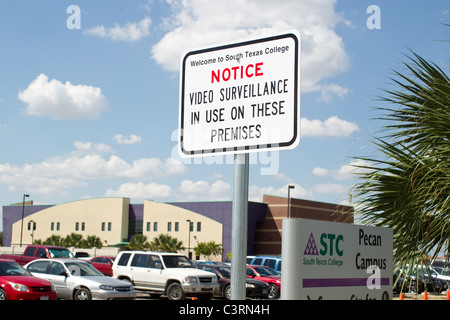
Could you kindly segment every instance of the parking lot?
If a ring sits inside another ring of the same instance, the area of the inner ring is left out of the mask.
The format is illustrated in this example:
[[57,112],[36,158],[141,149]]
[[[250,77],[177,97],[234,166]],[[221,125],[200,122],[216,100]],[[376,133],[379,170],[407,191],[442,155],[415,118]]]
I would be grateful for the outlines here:
[[[427,299],[425,299],[425,294],[423,293],[419,294],[411,293],[404,293],[403,296],[403,300],[416,300],[418,301],[423,300],[421,301],[430,300],[447,300],[447,292],[436,293],[430,292],[432,293],[427,293]],[[402,300],[399,294],[395,294],[393,300]]]

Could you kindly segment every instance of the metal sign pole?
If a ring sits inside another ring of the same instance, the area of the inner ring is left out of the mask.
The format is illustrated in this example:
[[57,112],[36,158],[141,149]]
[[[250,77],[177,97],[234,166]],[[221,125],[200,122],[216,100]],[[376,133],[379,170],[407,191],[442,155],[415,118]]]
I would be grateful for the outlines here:
[[248,196],[249,174],[249,156],[247,152],[246,154],[236,154],[234,166],[234,192],[233,199],[232,222],[232,236],[231,259],[231,300],[245,300],[246,294],[246,266],[247,244],[248,222]]

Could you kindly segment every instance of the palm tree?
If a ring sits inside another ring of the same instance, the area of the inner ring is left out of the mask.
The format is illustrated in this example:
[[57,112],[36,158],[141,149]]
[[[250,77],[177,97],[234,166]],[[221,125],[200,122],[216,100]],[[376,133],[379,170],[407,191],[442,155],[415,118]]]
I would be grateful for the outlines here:
[[94,248],[94,247],[98,248],[102,248],[102,243],[99,237],[98,237],[94,235],[91,235],[86,238],[88,239],[83,239],[81,242],[80,246],[83,248]]
[[79,248],[82,240],[82,236],[81,234],[71,233],[71,234],[66,236],[63,241],[63,245],[67,247],[74,247]]
[[169,252],[177,252],[184,249],[182,241],[180,241],[177,239],[167,234],[160,234],[159,236],[154,238],[153,242],[149,245],[152,250],[158,251]]
[[148,249],[150,246],[145,235],[141,234],[137,234],[133,236],[129,243],[128,247],[133,250],[139,250]]
[[386,97],[382,97],[381,101],[388,103],[387,107],[376,108],[385,115],[381,119],[388,123],[382,128],[383,133],[379,138],[375,138],[374,143],[381,156],[364,158],[370,165],[357,166],[364,171],[359,174],[359,181],[354,188],[354,195],[357,209],[362,217],[362,221],[368,224],[393,228],[394,238],[394,262],[399,269],[407,266],[428,265],[430,260],[440,254],[449,255],[450,222],[450,83],[448,75],[435,64],[428,62],[418,55],[413,53],[404,64],[409,74],[395,72],[394,84],[399,90],[385,90]]

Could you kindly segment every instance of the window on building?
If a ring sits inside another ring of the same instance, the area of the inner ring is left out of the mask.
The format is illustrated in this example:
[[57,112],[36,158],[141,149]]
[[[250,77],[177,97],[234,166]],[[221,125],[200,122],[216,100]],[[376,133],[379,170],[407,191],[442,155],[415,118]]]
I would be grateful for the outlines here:
[[193,227],[194,223],[193,222],[189,222],[189,231],[192,232],[193,231]]
[[85,222],[82,222],[81,225],[81,231],[85,231]]
[[175,227],[174,225],[175,231],[176,232],[180,231],[179,230],[179,222],[175,222]]
[[158,226],[156,221],[155,223],[154,221],[153,226],[153,231],[157,231]]
[[168,222],[167,227],[167,231],[169,232],[173,230],[171,230],[172,228],[172,223],[170,222]]
[[51,231],[54,231],[54,222],[51,222]]
[[76,222],[75,225],[75,231],[78,231],[79,229],[79,222]]
[[28,222],[28,230],[36,230],[36,222],[32,221]]
[[60,229],[60,222],[57,222],[56,226],[56,230],[59,231]]
[[101,231],[105,231],[105,222],[102,222],[101,227]]
[[111,231],[112,229],[112,223],[110,222],[108,222],[108,231]]
[[146,227],[146,231],[151,231],[151,222],[147,222]]
[[201,230],[201,222],[197,222],[197,232],[200,232]]

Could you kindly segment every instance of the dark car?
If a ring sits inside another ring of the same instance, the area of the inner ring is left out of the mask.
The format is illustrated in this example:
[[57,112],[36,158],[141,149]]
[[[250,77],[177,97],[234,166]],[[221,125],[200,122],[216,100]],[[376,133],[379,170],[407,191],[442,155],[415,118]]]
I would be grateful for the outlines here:
[[98,256],[93,258],[88,261],[89,262],[98,270],[106,276],[111,276],[111,278],[113,274],[112,267],[115,257],[111,256]]
[[268,299],[275,299],[280,297],[281,283],[281,277],[276,271],[269,267],[256,265],[248,265],[246,273],[248,277],[268,283],[270,289]]
[[405,292],[411,292],[419,294],[425,291],[430,292],[437,292],[439,293],[447,289],[448,287],[447,281],[439,279],[433,273],[430,277],[428,271],[423,272],[422,268],[418,268],[410,274],[402,270],[398,270],[394,273],[393,278],[394,287],[393,289],[394,293]]
[[0,260],[0,300],[55,300],[57,296],[54,287],[50,281],[44,280],[33,276],[21,266],[15,262],[7,260]]
[[[195,266],[196,268],[210,272],[211,272],[217,275],[220,287],[219,292],[215,292],[215,296],[222,297],[229,301],[231,297],[231,287],[230,283],[231,269],[229,266],[222,265],[208,264],[201,264]],[[269,290],[269,285],[265,282],[253,279],[247,278],[246,281],[246,298],[268,298]]]

